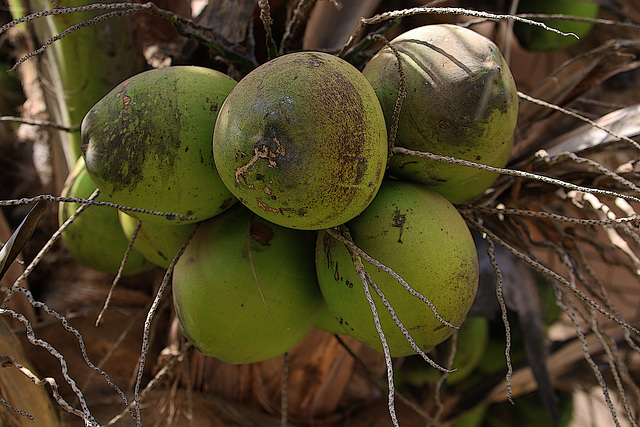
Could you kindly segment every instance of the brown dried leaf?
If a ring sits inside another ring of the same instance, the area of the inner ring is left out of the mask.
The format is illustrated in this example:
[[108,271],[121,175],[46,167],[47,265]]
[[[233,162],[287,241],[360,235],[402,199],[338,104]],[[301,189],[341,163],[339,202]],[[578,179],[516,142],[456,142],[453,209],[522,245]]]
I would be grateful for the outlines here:
[[[598,85],[617,74],[637,68],[640,64],[636,59],[640,49],[640,45],[637,41],[627,40],[611,40],[603,45],[568,60],[552,73],[536,88],[528,95],[564,107],[593,87]],[[567,119],[564,114],[539,105],[527,102],[523,102],[520,106],[518,125],[518,138],[511,157],[514,160],[529,156],[542,148],[547,148],[547,141],[557,136],[558,129],[562,129],[562,121]]]
[[[577,153],[581,151],[597,147],[599,145],[617,141],[618,139],[605,131],[587,124],[575,129],[552,140],[547,144],[546,149],[548,153],[552,157],[564,152],[572,152]],[[614,134],[627,137],[634,137],[640,134],[640,104],[620,109],[606,115],[596,121],[597,124],[603,128],[610,130]]]
[[[381,394],[373,388],[360,368],[333,335],[314,328],[300,343],[289,352],[288,412],[290,422],[300,422],[311,419],[320,420],[336,420],[343,416],[343,411],[357,405],[369,403]],[[231,365],[210,357],[204,357],[197,351],[192,361],[195,390],[202,390],[232,401],[250,402],[270,413],[277,414],[280,409],[282,371],[282,357],[248,365]],[[350,337],[342,337],[356,354],[371,369],[380,375],[384,369],[384,364],[379,354],[365,347]]]
[[[238,44],[242,44],[247,38],[253,23],[252,17],[256,6],[256,0],[250,0],[234,1],[226,0],[210,0],[207,5],[197,19],[197,22],[202,25],[214,28],[231,43]],[[228,24],[233,22],[233,26]]]
[[42,200],[37,202],[11,236],[0,250],[0,278],[2,278],[10,266],[22,250],[33,234],[46,208],[46,201]]
[[[15,408],[28,413],[34,417],[36,425],[44,425],[54,427],[61,426],[52,402],[45,389],[35,384],[19,370],[12,366],[0,367],[0,390],[4,399]],[[26,367],[33,372],[20,343],[4,321],[0,319],[0,355],[10,357],[18,363]],[[5,427],[25,427],[35,425],[27,416],[19,414],[0,404],[0,420]]]

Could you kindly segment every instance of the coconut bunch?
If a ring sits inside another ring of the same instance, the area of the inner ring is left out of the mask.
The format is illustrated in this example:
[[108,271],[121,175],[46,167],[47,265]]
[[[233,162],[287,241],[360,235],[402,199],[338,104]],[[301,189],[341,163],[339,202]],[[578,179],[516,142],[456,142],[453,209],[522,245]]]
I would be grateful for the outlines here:
[[[204,354],[235,365],[265,361],[288,352],[315,327],[348,336],[390,358],[418,354],[437,369],[442,369],[425,354],[448,338],[463,323],[475,297],[479,275],[476,246],[465,222],[453,204],[477,198],[499,175],[463,165],[442,165],[420,155],[425,151],[437,151],[443,155],[503,167],[511,151],[517,113],[515,82],[497,46],[484,36],[463,27],[443,24],[419,27],[392,40],[361,71],[337,56],[311,50],[281,55],[252,70],[238,82],[217,71],[195,66],[175,66],[151,70],[125,80],[91,108],[82,123],[82,156],[68,182],[63,197],[85,199],[97,190],[102,200],[125,208],[108,219],[82,214],[62,234],[68,249],[84,264],[115,274],[124,250],[128,258],[119,274],[134,274],[149,270],[151,262],[173,271],[173,301],[183,334]],[[80,204],[64,203],[59,214],[63,226]],[[456,105],[449,100],[453,89],[461,91]],[[113,248],[106,239],[118,236],[121,245]],[[448,48],[460,52],[456,58],[441,54]],[[112,212],[89,207],[91,214]]]
[[[553,425],[568,423],[574,403],[572,389],[594,384],[603,391],[611,418],[634,418],[634,371],[630,362],[637,347],[633,296],[617,297],[618,282],[637,282],[638,262],[636,141],[635,106],[614,108],[598,90],[615,93],[615,85],[630,85],[614,77],[635,70],[637,24],[619,25],[624,10],[588,2],[521,2],[520,9],[489,12],[427,7],[389,11],[369,1],[359,6],[263,2],[227,10],[210,1],[190,33],[184,31],[185,21],[174,21],[178,29],[194,38],[154,51],[153,63],[181,62],[131,75],[94,104],[82,119],[80,156],[62,191],[58,218],[65,247],[78,262],[111,275],[132,277],[160,268],[166,273],[147,317],[152,320],[169,284],[173,325],[170,342],[156,366],[166,381],[205,392],[191,401],[206,406],[206,393],[262,409],[301,424],[320,419],[329,424],[355,414],[365,426],[374,413],[395,425],[466,422],[511,423],[543,413]],[[224,28],[217,38],[206,39],[206,20]],[[238,15],[244,24],[231,31],[219,18]],[[216,53],[215,60],[195,60],[203,46]],[[505,400],[515,400],[517,411],[499,409]],[[336,31],[319,30],[328,19],[336,21]],[[215,414],[242,422],[240,413]],[[523,13],[514,24],[505,14]],[[563,21],[553,13],[576,15]],[[134,408],[141,403],[137,387]]]
[[[64,196],[86,199],[95,188],[79,193],[79,174],[84,172],[106,201],[130,208],[128,214],[113,215],[111,228],[104,227],[108,220],[82,216],[64,232],[68,248],[91,265],[108,259],[91,253],[92,242],[107,250],[107,237],[118,235],[118,221],[150,239],[135,240],[125,275],[142,271],[160,254],[163,268],[183,249],[173,271],[173,300],[184,334],[204,353],[230,363],[257,363],[286,353],[310,331],[323,311],[323,327],[337,333],[348,334],[392,357],[426,353],[449,337],[463,322],[475,297],[478,280],[477,253],[469,229],[452,203],[463,203],[485,192],[498,175],[466,166],[441,164],[420,156],[424,151],[503,168],[511,151],[517,115],[516,86],[497,46],[487,38],[460,26],[441,24],[420,27],[396,37],[373,58],[361,72],[342,58],[321,52],[305,51],[279,56],[259,66],[237,82],[217,71],[191,66],[164,67],[136,75],[121,83],[89,110],[82,123],[82,156]],[[65,204],[61,211],[61,225],[78,206]],[[105,237],[96,241],[96,233],[82,220],[101,226]],[[378,302],[370,306],[369,283],[375,288]],[[173,247],[166,250],[153,242],[172,239]]]

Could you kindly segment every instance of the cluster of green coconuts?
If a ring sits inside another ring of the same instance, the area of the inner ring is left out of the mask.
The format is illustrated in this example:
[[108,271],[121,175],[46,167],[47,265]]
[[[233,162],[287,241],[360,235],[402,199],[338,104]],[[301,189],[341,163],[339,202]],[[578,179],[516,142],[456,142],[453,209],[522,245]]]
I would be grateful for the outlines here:
[[[501,168],[510,155],[518,108],[515,82],[496,44],[469,29],[447,24],[423,26],[398,36],[376,54],[361,71],[339,57],[325,53],[304,51],[280,56],[254,69],[238,82],[217,71],[193,66],[175,66],[147,71],[122,82],[91,109],[82,122],[82,156],[62,195],[86,198],[99,187],[100,199],[120,205],[174,214],[171,218],[132,211],[122,212],[91,205],[62,235],[72,255],[89,258],[85,245],[105,249],[109,239],[120,239],[120,248],[111,266],[99,266],[106,271],[117,269],[130,237],[138,230],[124,274],[136,274],[155,265],[167,268],[193,228],[197,227],[173,271],[173,301],[184,335],[205,354],[236,364],[258,362],[286,353],[314,327],[352,336],[377,351],[383,350],[361,279],[363,268],[373,279],[408,332],[424,352],[445,341],[466,318],[478,286],[478,257],[470,231],[454,205],[473,199],[492,185],[497,175],[471,167],[448,164],[408,155],[390,155],[389,136],[401,84],[397,55],[400,59],[407,90],[399,117],[395,146],[460,158]],[[416,353],[375,292],[371,291],[392,357]],[[394,271],[415,291],[413,296],[392,275],[349,250],[345,236],[366,254]],[[60,221],[67,219],[79,205],[65,202],[60,208]],[[109,255],[98,256],[87,264],[107,263]],[[427,299],[446,323],[439,321]],[[90,219],[91,212],[105,218]]]

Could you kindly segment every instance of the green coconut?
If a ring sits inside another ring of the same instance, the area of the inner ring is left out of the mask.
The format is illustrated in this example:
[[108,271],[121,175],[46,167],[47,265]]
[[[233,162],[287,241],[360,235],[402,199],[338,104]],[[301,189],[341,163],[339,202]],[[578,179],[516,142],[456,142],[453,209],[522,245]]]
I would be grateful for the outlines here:
[[314,262],[315,233],[281,227],[261,218],[241,205],[231,211],[200,224],[188,246],[175,267],[173,277],[173,295],[175,309],[185,336],[206,355],[215,357],[227,363],[242,364],[263,361],[285,353],[301,340],[313,327],[323,304],[315,275]]
[[345,335],[347,333],[343,326],[339,322],[338,320],[324,304],[323,307],[319,314],[314,326],[315,328],[334,334],[340,334]]
[[[391,45],[399,55],[406,82],[406,94],[399,117],[395,146],[463,159],[496,167],[504,167],[510,157],[518,112],[517,89],[511,73],[498,47],[489,39],[467,28],[448,24],[426,25],[406,32],[391,41]],[[389,161],[389,174],[398,178],[428,185],[455,203],[463,203],[481,194],[492,185],[498,175],[471,167],[451,164],[407,155],[393,155]],[[384,112],[387,125],[390,129],[401,82],[397,59],[390,46],[378,51],[362,71],[374,88]]]
[[133,247],[137,250],[147,259],[156,265],[166,269],[170,264],[182,246],[189,233],[194,226],[193,224],[174,225],[170,225],[153,221],[142,221],[124,212],[119,211],[119,220],[123,231],[126,237],[130,239],[133,235],[139,221],[141,222]]
[[[476,248],[466,223],[452,204],[437,192],[419,184],[397,181],[385,181],[372,203],[363,213],[347,224],[355,244],[371,256],[396,272],[413,288],[434,304],[440,316],[452,325],[460,326],[465,319],[477,292],[479,272]],[[327,307],[347,333],[371,348],[382,351],[380,340],[362,284],[348,249],[323,230],[318,236],[316,247],[316,266],[319,284]],[[393,277],[364,260],[364,267],[387,298],[399,318],[422,350],[428,351],[448,338],[455,329],[441,323],[427,304],[409,293]],[[373,296],[392,355],[397,357],[417,354],[394,322],[378,296],[372,291]]]
[[479,405],[467,412],[455,421],[452,425],[452,427],[482,427],[485,418],[488,411],[488,406],[484,405]]
[[[455,371],[447,376],[447,384],[452,385],[460,383],[469,377],[480,363],[489,342],[489,320],[484,317],[475,316],[467,318],[462,324],[458,333],[452,367]],[[424,360],[416,357],[415,363],[405,363],[399,368],[406,383],[419,387],[429,384],[435,385],[440,379],[443,373],[425,362]],[[450,339],[442,343],[444,353],[444,362],[449,357]]]
[[89,174],[109,200],[120,205],[176,214],[195,219],[167,221],[165,217],[135,213],[131,214],[144,220],[174,224],[204,220],[225,211],[236,201],[220,179],[215,167],[211,145],[213,128],[220,106],[236,83],[233,79],[215,70],[192,66],[176,66],[147,71],[125,80],[92,107],[82,122],[82,148]]
[[[563,32],[576,34],[577,38],[571,35],[564,36],[545,29],[541,27],[520,22],[515,22],[513,29],[518,40],[525,49],[533,51],[552,52],[567,49],[575,45],[592,30],[594,23],[552,19],[547,20],[535,19]],[[588,18],[598,18],[599,6],[597,2],[573,0],[521,0],[518,5],[518,13],[558,14]]]
[[[122,231],[118,218],[118,212],[116,208],[100,206],[88,206],[68,227],[61,235],[66,247],[76,261],[88,267],[115,275],[118,271],[129,244],[129,240]],[[63,197],[88,199],[97,188],[87,172],[83,158],[79,158],[73,170],[67,178],[61,195]],[[132,275],[148,271],[154,268],[154,264],[146,260],[140,252],[133,248],[130,252],[123,270],[123,275]],[[82,204],[71,202],[64,202],[59,204],[58,219],[61,226]],[[99,201],[108,201],[102,193],[94,200]]]
[[328,54],[315,52],[299,52],[282,56],[263,64],[242,79],[224,102],[215,125],[213,144],[215,162],[223,182],[242,203],[258,215],[276,224],[296,229],[321,229],[341,224],[358,215],[374,199],[384,175],[388,153],[387,134],[382,110],[371,86],[358,70],[344,60]]

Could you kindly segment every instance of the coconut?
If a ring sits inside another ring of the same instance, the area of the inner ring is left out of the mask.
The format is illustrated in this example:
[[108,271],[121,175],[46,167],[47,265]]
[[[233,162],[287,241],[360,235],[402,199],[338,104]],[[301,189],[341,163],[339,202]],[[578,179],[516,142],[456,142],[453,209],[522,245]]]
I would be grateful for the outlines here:
[[298,52],[279,57],[260,66],[243,78],[225,100],[215,125],[213,144],[215,162],[222,179],[232,193],[247,207],[265,219],[282,226],[300,229],[321,229],[341,224],[358,215],[374,199],[383,178],[388,154],[387,138],[383,113],[372,87],[357,69],[339,57],[317,52]]
[[[391,47],[398,53],[406,83],[406,94],[399,117],[395,146],[457,158],[496,167],[505,167],[513,146],[513,138],[518,112],[517,88],[509,68],[497,46],[489,39],[467,28],[446,24],[424,26],[405,32],[391,41],[391,46],[381,49],[364,68],[363,73],[373,86],[384,111],[387,125],[391,131],[401,81],[397,58]],[[479,195],[493,184],[498,175],[471,167],[430,160],[410,155],[393,155],[389,162],[389,174],[395,177],[431,186],[454,203],[463,203]]]
[[[118,210],[112,207],[100,206],[88,206],[68,227],[61,235],[66,247],[76,261],[88,267],[115,275],[118,271],[129,244],[129,239],[122,231],[118,218]],[[87,172],[83,158],[79,158],[74,168],[66,180],[61,196],[66,197],[88,199],[97,188]],[[132,249],[129,254],[123,272],[125,276],[150,271],[155,265],[147,261],[139,251]],[[82,204],[73,202],[64,202],[59,205],[58,219],[61,226]],[[101,193],[95,200],[99,202],[107,201],[106,197]]]
[[[479,275],[477,254],[474,242],[465,222],[454,206],[438,193],[422,185],[398,181],[388,181],[383,184],[377,197],[363,213],[347,224],[354,243],[369,255],[394,271],[435,306],[440,317],[454,326],[460,326],[465,319],[476,295]],[[380,340],[360,278],[349,251],[345,245],[323,230],[318,236],[316,248],[316,266],[319,284],[327,307],[347,333],[373,349],[382,351]],[[426,303],[412,295],[393,277],[379,268],[365,261],[363,266],[383,293],[419,347],[427,352],[448,338],[455,329],[442,323]],[[395,323],[379,297],[371,291],[392,356],[400,357],[416,353]]]
[[130,213],[135,217],[172,224],[204,220],[225,211],[235,202],[234,198],[221,181],[214,164],[211,143],[213,128],[220,106],[236,82],[231,78],[215,70],[192,66],[176,66],[147,71],[125,80],[92,107],[81,123],[82,149],[89,174],[109,200],[120,205],[180,215],[192,219],[176,218],[168,222],[164,217],[137,213]]
[[200,224],[188,246],[176,265],[173,276],[173,292],[174,304],[184,335],[206,355],[215,357],[227,363],[239,364],[263,361],[285,353],[301,340],[313,327],[323,304],[315,275],[314,262],[314,245],[315,233],[281,227],[264,220],[242,206]]

